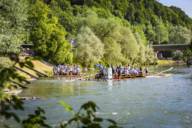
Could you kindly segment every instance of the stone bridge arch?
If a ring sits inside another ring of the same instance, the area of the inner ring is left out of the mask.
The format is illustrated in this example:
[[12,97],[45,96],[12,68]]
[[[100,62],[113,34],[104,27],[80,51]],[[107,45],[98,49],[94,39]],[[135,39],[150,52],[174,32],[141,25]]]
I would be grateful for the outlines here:
[[152,45],[152,49],[153,47],[155,54],[156,52],[156,55],[159,59],[164,58],[165,55],[171,56],[171,53],[174,51],[184,51],[192,46],[191,44],[160,44],[156,45]]

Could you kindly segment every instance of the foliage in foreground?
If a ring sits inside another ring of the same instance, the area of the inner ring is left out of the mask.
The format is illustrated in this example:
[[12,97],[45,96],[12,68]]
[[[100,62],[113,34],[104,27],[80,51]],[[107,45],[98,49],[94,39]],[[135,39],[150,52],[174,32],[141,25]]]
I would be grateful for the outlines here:
[[[81,128],[102,128],[102,123],[104,122],[108,123],[108,128],[119,128],[118,124],[113,120],[109,119],[105,119],[101,117],[97,117],[96,115],[97,109],[99,109],[97,105],[93,102],[92,101],[88,101],[88,102],[82,105],[79,111],[75,114],[73,118],[72,118],[68,121],[67,122],[60,125],[62,127],[60,128],[72,127],[76,126],[78,128],[78,127]],[[105,125],[104,127],[106,127]]]
[[[24,128],[49,128],[53,127],[51,126],[47,123],[46,122],[45,112],[42,108],[38,107],[34,112],[34,114],[29,114],[27,119],[21,120],[18,115],[14,112],[12,111],[17,110],[24,110],[23,104],[24,104],[20,97],[12,94],[5,93],[5,89],[15,90],[20,89],[24,89],[26,88],[25,84],[30,83],[23,77],[22,77],[16,72],[15,65],[18,64],[22,67],[29,66],[33,69],[33,66],[29,58],[25,58],[27,59],[21,61],[16,54],[12,54],[11,53],[10,58],[14,63],[13,65],[9,67],[5,67],[1,66],[0,69],[0,81],[0,113],[1,117],[0,119],[5,118],[5,120],[3,123],[4,127],[9,127],[7,120],[12,118]],[[103,122],[107,122],[109,128],[117,128],[119,127],[116,122],[110,119],[104,119],[100,117],[97,117],[96,112],[98,109],[98,107],[94,102],[90,101],[81,106],[80,110],[77,113],[73,112],[74,113],[74,117],[64,123],[58,124],[58,127],[63,128],[77,127],[78,128],[99,128],[103,127]],[[72,111],[72,107],[68,105],[64,104],[64,102],[62,102],[64,107],[68,111]]]

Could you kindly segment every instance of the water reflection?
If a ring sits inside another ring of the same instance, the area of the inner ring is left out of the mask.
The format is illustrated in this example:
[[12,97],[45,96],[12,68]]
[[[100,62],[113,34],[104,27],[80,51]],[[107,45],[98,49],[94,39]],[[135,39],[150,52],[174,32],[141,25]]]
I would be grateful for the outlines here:
[[[67,82],[63,79],[59,80],[44,80],[36,81],[29,85],[29,89],[25,90],[22,94],[24,96],[37,96],[45,99],[46,100],[28,101],[26,105],[26,111],[32,111],[35,106],[41,106],[46,109],[49,121],[52,125],[60,119],[68,118],[62,107],[58,105],[58,101],[63,100],[72,105],[76,111],[79,108],[81,104],[89,100],[95,101],[101,109],[99,112],[100,115],[108,118],[112,118],[118,121],[124,127],[131,127],[154,128],[179,128],[188,127],[192,126],[192,100],[192,77],[191,79],[192,69],[187,68],[179,67],[174,69],[169,73],[173,75],[166,77],[159,77],[157,78],[153,77],[149,78],[133,79],[118,81],[111,81],[113,80],[105,81],[79,81]],[[160,71],[169,68],[165,67],[160,69]]]
[[107,80],[107,86],[109,91],[111,91],[113,87],[113,80]]
[[28,89],[24,90],[24,92],[20,95],[23,96],[28,96],[26,97],[36,96],[42,98],[48,98],[62,96],[64,97],[69,96],[73,96],[85,94],[90,93],[94,93],[93,91],[85,89],[86,86],[90,86],[93,85],[87,82],[67,82],[67,83],[63,80],[42,80],[33,82],[29,85],[28,84]]

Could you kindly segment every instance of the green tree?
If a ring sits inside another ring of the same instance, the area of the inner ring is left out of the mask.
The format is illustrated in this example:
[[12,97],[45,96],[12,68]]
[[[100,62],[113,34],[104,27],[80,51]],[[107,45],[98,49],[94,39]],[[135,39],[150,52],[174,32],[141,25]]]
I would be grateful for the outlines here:
[[157,33],[155,31],[153,26],[149,23],[146,25],[145,32],[145,34],[148,41],[151,43],[155,42],[156,35]]
[[112,64],[114,65],[118,64],[118,65],[125,61],[125,57],[124,59],[122,52],[121,54],[121,45],[114,40],[113,38],[109,37],[107,38],[105,38],[103,42],[104,42],[104,47],[105,51],[103,61],[108,64]]
[[142,30],[142,26],[134,26],[133,29],[134,29],[134,33],[137,43],[139,47],[139,51],[136,58],[136,63],[140,65],[140,66],[149,64],[153,64],[156,61],[155,58],[154,54],[153,49],[150,48],[146,38],[144,32]]
[[175,50],[172,54],[174,60],[182,60],[183,58],[183,52],[178,50],[176,52]]
[[144,26],[140,25],[136,25],[138,26],[134,26],[132,27],[133,31],[134,34],[138,44],[142,44],[146,46],[148,45],[148,43],[147,39],[143,30]]
[[155,42],[159,44],[162,43],[167,43],[169,40],[168,35],[169,37],[168,29],[167,28],[161,19],[160,19],[156,21],[155,29],[156,35],[156,41]]
[[95,25],[96,27],[96,25],[98,21],[98,17],[97,13],[89,9],[87,9],[84,13],[78,16],[77,19],[79,20],[79,24],[78,25],[79,29],[83,26],[87,26],[91,28],[93,28]]
[[192,36],[191,38],[192,34],[191,30],[190,30],[185,27],[179,26],[175,26],[171,28],[169,36],[170,43],[179,44],[189,44],[191,42],[192,38]]
[[111,12],[107,9],[101,8],[93,8],[93,10],[97,13],[98,17],[103,18],[107,18],[112,17],[112,16]]
[[76,58],[78,62],[85,66],[92,66],[94,64],[98,63],[100,61],[104,54],[104,46],[101,41],[92,31],[89,27],[82,27],[80,30],[79,34],[77,36],[77,53]]
[[54,13],[54,15],[58,17],[59,21],[60,24],[66,29],[68,36],[75,35],[77,31],[77,20],[73,13],[75,9],[74,10],[71,6],[71,4],[70,0],[53,0],[55,1],[51,1],[49,6],[50,6],[52,13]]
[[146,49],[144,45],[143,44],[139,44],[139,50],[138,54],[136,58],[136,63],[140,65],[141,66],[145,64],[148,58],[147,57],[146,53]]
[[0,34],[0,52],[3,53],[9,53],[11,52],[18,53],[20,49],[20,45],[27,41],[27,32],[26,27],[27,23],[28,11],[28,1],[24,0],[0,0],[0,27],[1,25]]
[[156,57],[154,52],[152,48],[148,46],[147,45],[145,52],[146,57],[145,55],[146,59],[145,65],[156,64],[157,62],[157,57]]
[[124,57],[125,57],[125,62],[123,63],[128,63],[133,62],[134,64],[134,59],[135,59],[139,51],[139,47],[136,40],[134,35],[130,29],[126,27],[117,27],[111,35],[114,40],[116,40],[121,46],[121,51]]
[[192,48],[190,48],[186,49],[183,53],[183,60],[186,61],[189,59],[191,59],[192,53]]
[[129,5],[128,0],[117,0],[119,1],[115,0],[117,1],[113,1],[114,7],[113,11],[115,15],[120,17],[124,17],[126,13],[128,5]]
[[33,43],[34,45],[34,49],[38,55],[43,57],[49,60],[50,61],[57,63],[71,63],[72,59],[72,56],[70,44],[65,40],[65,37],[66,33],[64,28],[59,24],[58,19],[57,17],[53,15],[53,14],[47,5],[40,1],[36,1],[32,6],[31,11],[30,19],[31,30],[30,35],[30,39]]
[[99,18],[97,21],[96,25],[93,27],[93,29],[97,36],[102,40],[106,39],[105,38],[105,37],[109,37],[110,33],[115,29],[117,25],[119,25],[118,21],[112,18],[107,19]]

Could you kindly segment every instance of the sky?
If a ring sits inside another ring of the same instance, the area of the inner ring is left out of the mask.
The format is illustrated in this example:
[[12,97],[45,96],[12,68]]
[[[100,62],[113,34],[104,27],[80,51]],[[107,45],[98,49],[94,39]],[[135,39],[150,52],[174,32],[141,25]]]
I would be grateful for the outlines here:
[[185,10],[185,13],[191,17],[192,17],[192,0],[157,0],[160,2],[168,6],[174,5],[175,6],[181,8],[184,12]]

